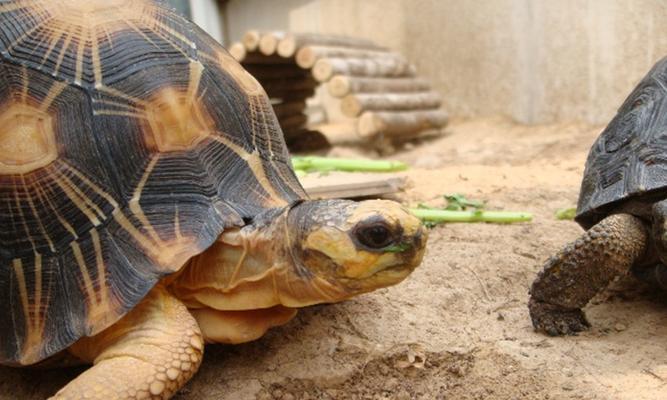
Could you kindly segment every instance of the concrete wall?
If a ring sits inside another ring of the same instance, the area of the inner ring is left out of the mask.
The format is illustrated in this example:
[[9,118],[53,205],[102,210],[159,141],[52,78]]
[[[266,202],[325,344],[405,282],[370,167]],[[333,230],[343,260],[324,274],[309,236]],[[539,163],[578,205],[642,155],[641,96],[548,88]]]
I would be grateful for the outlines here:
[[400,52],[417,65],[420,74],[429,80],[444,95],[446,108],[452,116],[505,115],[525,123],[540,123],[561,120],[576,120],[598,123],[607,122],[625,97],[655,62],[667,53],[667,3],[663,0],[470,0],[229,0],[225,6],[227,37],[236,40],[248,29],[307,31],[348,34],[368,38]]

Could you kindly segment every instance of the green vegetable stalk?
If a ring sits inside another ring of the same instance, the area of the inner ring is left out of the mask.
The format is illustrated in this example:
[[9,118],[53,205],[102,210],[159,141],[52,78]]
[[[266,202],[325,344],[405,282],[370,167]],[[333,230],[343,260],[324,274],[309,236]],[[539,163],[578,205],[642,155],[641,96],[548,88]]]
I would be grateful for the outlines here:
[[566,208],[557,210],[555,214],[556,218],[560,220],[574,220],[574,219],[576,215],[576,207],[571,207],[573,208]]
[[457,222],[479,222],[502,223],[511,223],[532,221],[532,214],[524,212],[488,211],[477,210],[475,211],[458,211],[434,209],[416,208],[409,210],[417,217],[428,223]]
[[402,162],[385,160],[365,160],[321,157],[313,156],[296,156],[292,158],[292,165],[295,170],[300,170],[310,172],[317,171],[321,172],[332,171],[363,172],[389,172],[402,171],[408,169],[408,165]]

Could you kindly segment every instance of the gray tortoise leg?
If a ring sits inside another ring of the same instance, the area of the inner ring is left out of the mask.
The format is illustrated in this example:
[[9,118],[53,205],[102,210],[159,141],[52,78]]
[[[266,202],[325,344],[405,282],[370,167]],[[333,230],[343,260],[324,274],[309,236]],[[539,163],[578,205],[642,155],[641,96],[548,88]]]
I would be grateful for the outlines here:
[[667,200],[662,201],[657,202],[653,205],[651,214],[652,218],[652,229],[651,234],[654,242],[656,253],[655,255],[662,261],[649,266],[642,266],[633,270],[636,276],[652,286],[667,291]]
[[529,310],[534,328],[553,336],[557,335],[574,334],[590,326],[581,310],[595,294],[602,290],[617,276],[627,273],[635,262],[643,256],[647,242],[647,231],[640,219],[628,214],[617,214],[609,216],[587,231],[578,239],[564,248],[557,254],[549,259],[533,283],[530,291]]

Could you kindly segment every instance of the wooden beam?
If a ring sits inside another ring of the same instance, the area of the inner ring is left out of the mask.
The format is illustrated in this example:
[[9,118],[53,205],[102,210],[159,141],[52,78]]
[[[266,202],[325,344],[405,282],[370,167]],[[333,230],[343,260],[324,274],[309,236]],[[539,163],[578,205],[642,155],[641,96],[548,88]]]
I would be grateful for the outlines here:
[[348,145],[353,144],[357,145],[363,140],[357,133],[356,120],[345,120],[347,121],[323,123],[311,126],[311,129],[321,132],[332,145]]
[[338,98],[342,98],[351,93],[372,93],[391,92],[395,93],[404,92],[421,92],[430,90],[430,86],[425,80],[418,78],[374,78],[358,77],[342,75],[335,75],[327,84],[327,89],[331,95]]
[[302,46],[311,45],[334,46],[340,46],[373,50],[387,50],[369,40],[353,37],[334,35],[299,33],[292,33],[287,35],[279,42],[277,51],[280,56],[285,57],[293,57]]
[[395,58],[405,62],[403,57],[396,53],[386,51],[382,51],[345,47],[333,46],[318,46],[311,45],[300,48],[296,54],[295,60],[298,65],[305,69],[311,69],[320,58],[358,58],[362,59],[383,58]]
[[448,118],[446,113],[441,110],[423,111],[381,112],[370,111],[364,112],[358,120],[358,132],[360,136],[367,138],[373,137],[381,134],[388,137],[413,136],[424,130],[435,129],[442,128],[447,122]]
[[380,110],[387,111],[402,111],[424,109],[432,109],[439,108],[442,102],[441,98],[436,92],[424,92],[422,93],[386,93],[364,94],[351,94],[342,99],[341,106],[341,110],[345,116],[354,118],[360,115],[365,111],[376,111]]
[[393,59],[377,58],[379,59],[366,59],[350,58],[346,59],[340,58],[324,58],[318,60],[312,70],[313,75],[318,82],[326,82],[335,75],[339,74],[344,75],[375,77],[397,77],[414,76],[416,72],[414,66],[406,61],[401,61]]

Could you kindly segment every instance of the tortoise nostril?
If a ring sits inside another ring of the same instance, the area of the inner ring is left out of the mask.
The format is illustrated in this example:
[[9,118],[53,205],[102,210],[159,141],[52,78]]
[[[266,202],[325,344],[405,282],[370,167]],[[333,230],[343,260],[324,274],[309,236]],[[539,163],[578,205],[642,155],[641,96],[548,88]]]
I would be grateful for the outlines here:
[[414,237],[414,242],[416,247],[422,247],[426,242],[428,238],[428,233],[422,226],[418,231]]

